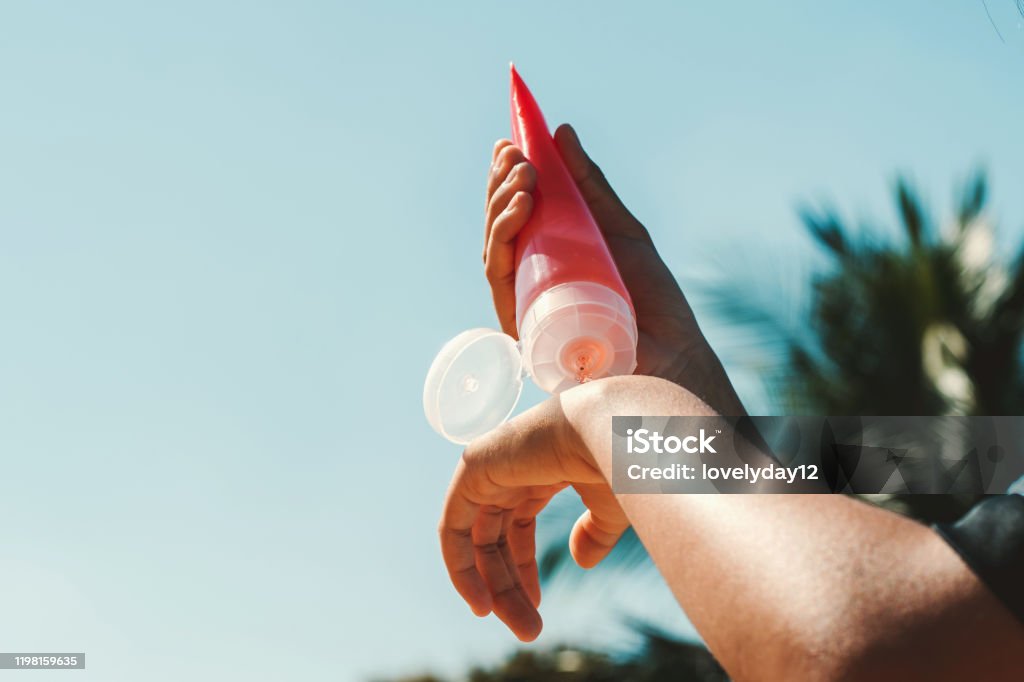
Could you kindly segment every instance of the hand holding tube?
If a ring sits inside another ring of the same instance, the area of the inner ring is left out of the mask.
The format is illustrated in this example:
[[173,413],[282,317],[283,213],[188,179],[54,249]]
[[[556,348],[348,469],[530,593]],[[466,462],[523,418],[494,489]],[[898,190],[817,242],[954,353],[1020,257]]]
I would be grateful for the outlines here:
[[[636,373],[665,378],[693,392],[723,415],[741,415],[745,412],[718,359],[704,338],[691,309],[671,272],[660,257],[648,232],[619,199],[601,171],[583,149],[573,129],[563,124],[555,132],[554,139],[562,159],[601,230],[632,300],[639,332]],[[516,336],[515,262],[515,239],[531,217],[536,173],[521,149],[508,140],[501,140],[495,145],[487,185],[484,264],[498,318],[505,333]]]

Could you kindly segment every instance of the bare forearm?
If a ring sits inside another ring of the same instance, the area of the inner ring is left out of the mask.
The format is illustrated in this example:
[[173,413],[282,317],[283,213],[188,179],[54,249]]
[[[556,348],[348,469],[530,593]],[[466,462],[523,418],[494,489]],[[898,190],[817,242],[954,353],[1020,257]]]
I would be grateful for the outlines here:
[[[1020,643],[1020,628],[1001,608],[940,538],[927,527],[839,495],[620,495],[620,503],[658,567],[695,626],[732,675],[740,679],[856,679],[861,676],[929,675],[930,679],[957,679],[986,667],[990,675],[998,675],[1013,654],[992,644],[992,639]],[[670,383],[640,376],[611,380],[577,405],[568,393],[564,401],[567,414],[606,478],[611,476],[610,417],[615,414],[707,415],[713,412],[697,398]]]

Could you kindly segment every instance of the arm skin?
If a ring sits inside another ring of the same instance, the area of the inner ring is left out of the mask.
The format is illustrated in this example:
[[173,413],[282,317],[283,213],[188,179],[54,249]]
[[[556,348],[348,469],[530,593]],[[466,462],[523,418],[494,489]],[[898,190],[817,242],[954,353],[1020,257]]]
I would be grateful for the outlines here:
[[605,379],[577,387],[545,402],[470,445],[457,468],[446,499],[440,527],[442,552],[454,586],[478,616],[494,612],[519,637],[528,642],[540,634],[539,593],[534,543],[535,516],[557,491],[572,485],[588,507],[571,533],[570,550],[580,566],[591,567],[604,558],[629,524],[633,526],[684,610],[721,664],[736,680],[1016,680],[1024,663],[1024,629],[984,587],[950,547],[932,530],[898,515],[837,495],[613,495],[610,489],[612,414],[711,415],[715,412],[685,389],[658,378],[634,376]]
[[[613,495],[609,487],[612,414],[745,415],[744,409],[668,267],[662,261],[647,230],[623,204],[569,125],[562,125],[553,136],[563,159],[604,236],[634,303],[639,331],[637,375],[592,382],[559,395],[469,445],[454,474],[440,525],[442,552],[454,586],[479,616],[493,612],[526,642],[540,633],[540,592],[534,542],[535,517],[558,491],[573,486],[587,507],[570,534],[570,552],[582,567],[600,562],[632,524],[687,614],[730,675],[737,680],[1017,679],[1024,664],[1024,629],[983,586],[948,545],[931,530],[899,516],[839,495]],[[485,270],[502,329],[515,337],[514,240],[532,213],[535,170],[513,142],[501,139],[494,147],[488,179],[483,253]]]

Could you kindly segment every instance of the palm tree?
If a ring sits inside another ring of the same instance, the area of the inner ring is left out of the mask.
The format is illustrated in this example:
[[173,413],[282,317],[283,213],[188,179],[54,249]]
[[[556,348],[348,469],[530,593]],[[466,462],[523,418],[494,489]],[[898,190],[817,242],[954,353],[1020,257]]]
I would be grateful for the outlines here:
[[1024,251],[1011,263],[1001,262],[994,254],[994,231],[984,212],[988,188],[983,174],[979,173],[966,185],[951,226],[940,232],[905,179],[896,182],[896,198],[905,238],[901,244],[875,243],[869,238],[854,239],[833,210],[802,211],[803,223],[831,257],[832,269],[814,278],[810,327],[816,336],[812,344],[795,344],[791,350],[790,407],[827,414],[858,415],[1020,414],[1024,405],[1024,364],[1020,350],[1024,328]]

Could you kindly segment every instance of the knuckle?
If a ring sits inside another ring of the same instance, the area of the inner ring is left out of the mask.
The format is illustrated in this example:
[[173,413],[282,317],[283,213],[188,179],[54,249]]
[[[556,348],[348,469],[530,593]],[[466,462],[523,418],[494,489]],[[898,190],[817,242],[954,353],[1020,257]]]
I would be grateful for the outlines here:
[[509,572],[508,580],[510,584],[501,586],[496,592],[495,597],[508,593],[523,592],[524,590],[522,582],[517,570],[513,570]]
[[489,245],[489,235],[493,230],[497,221],[501,214],[495,212],[494,201],[490,200],[487,205],[484,212],[487,235],[487,241],[485,241],[485,252]]
[[501,212],[495,219],[492,225],[490,242],[489,246],[495,242],[504,242],[504,235],[508,228],[508,220],[509,212],[507,207],[506,210]]
[[508,188],[514,187],[519,176],[522,164],[515,164],[510,168],[508,173],[504,179],[502,184],[501,191],[508,191]]
[[464,448],[461,457],[461,462],[465,471],[472,471],[475,467],[478,459],[475,453],[475,448],[470,444]]
[[513,521],[514,526],[519,529],[528,529],[535,526],[536,522],[535,517],[529,518],[520,518]]
[[518,226],[520,211],[523,200],[519,193],[513,196],[508,205],[495,219],[492,226],[492,234],[500,241],[504,241],[503,237],[507,236],[506,234],[509,230],[513,230]]
[[524,158],[520,149],[513,144],[509,144],[500,150],[497,156],[495,164],[495,168],[499,170],[503,168],[509,168],[517,163]]
[[499,244],[503,244],[508,241],[509,233],[513,231],[514,224],[511,222],[511,218],[508,213],[503,213],[496,222],[492,231],[493,240]]
[[517,190],[532,188],[536,180],[536,170],[534,166],[526,161],[522,161],[513,167],[505,181],[510,189]]
[[477,552],[486,557],[499,555],[501,552],[501,548],[497,542],[486,542],[482,543],[478,543],[474,544],[474,548]]
[[533,203],[533,194],[529,191],[524,190],[520,193],[521,195],[518,201],[517,206],[520,210],[525,209],[532,209]]
[[485,278],[492,284],[499,284],[505,281],[508,273],[501,270],[493,259],[488,259],[484,266]]
[[496,218],[501,214],[500,207],[507,203],[505,198],[508,192],[507,188],[507,184],[502,184],[489,196],[486,208],[486,218],[489,223],[493,223]]

